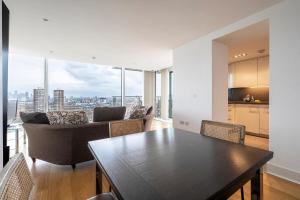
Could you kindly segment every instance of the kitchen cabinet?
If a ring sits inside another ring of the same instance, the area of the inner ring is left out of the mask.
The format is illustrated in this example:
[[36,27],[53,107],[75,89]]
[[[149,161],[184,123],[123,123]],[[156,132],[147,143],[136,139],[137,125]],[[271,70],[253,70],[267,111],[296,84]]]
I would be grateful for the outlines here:
[[246,131],[254,133],[259,133],[260,131],[259,125],[260,119],[259,109],[257,106],[247,105],[237,105],[235,109],[235,123],[245,125],[246,127]]
[[230,63],[228,67],[228,87],[230,88],[251,87],[268,87],[269,85],[269,56],[264,56],[266,57],[261,57],[233,63]]
[[246,131],[249,132],[254,133],[258,135],[267,136],[269,133],[269,106],[267,105],[245,104],[229,104],[228,109],[228,122],[230,123],[241,124],[246,126]]
[[231,63],[230,65],[229,63],[228,76],[228,87],[230,88],[234,88],[235,86],[234,80],[235,74],[235,67],[236,63]]
[[233,87],[237,88],[238,87],[256,87],[257,85],[257,59],[250,59],[252,60],[248,60],[235,63],[234,69],[233,82]]
[[261,106],[260,109],[260,134],[267,135],[269,134],[269,107],[267,106]]
[[228,122],[230,123],[234,123],[235,119],[235,108],[233,104],[229,104],[228,107]]
[[257,79],[258,77],[258,84],[257,82],[258,87],[268,87],[269,85],[269,58],[267,55],[266,57],[262,57],[258,58],[258,74]]

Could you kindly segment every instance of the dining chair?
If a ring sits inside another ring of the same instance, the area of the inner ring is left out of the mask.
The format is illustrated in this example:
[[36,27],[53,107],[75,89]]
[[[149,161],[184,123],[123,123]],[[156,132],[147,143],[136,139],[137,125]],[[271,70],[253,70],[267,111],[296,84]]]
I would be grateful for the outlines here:
[[[210,137],[228,141],[244,145],[245,135],[245,126],[243,125],[235,124],[220,122],[206,120],[202,120],[200,133],[203,135]],[[244,200],[244,191],[242,186],[241,189],[241,199]]]
[[126,120],[112,121],[109,123],[110,133],[110,137],[113,137],[125,135],[136,133],[143,132],[144,128],[143,121],[143,119],[129,119],[131,120]]
[[203,120],[201,124],[201,128],[200,133],[203,135],[211,137],[228,141],[241,144],[244,144],[245,136],[245,126],[243,125],[235,124],[220,122],[205,120]]
[[3,169],[0,174],[0,200],[25,200],[32,199],[32,193],[34,186],[33,180],[27,165],[23,153],[18,153],[20,154],[17,154],[12,158],[10,160]]

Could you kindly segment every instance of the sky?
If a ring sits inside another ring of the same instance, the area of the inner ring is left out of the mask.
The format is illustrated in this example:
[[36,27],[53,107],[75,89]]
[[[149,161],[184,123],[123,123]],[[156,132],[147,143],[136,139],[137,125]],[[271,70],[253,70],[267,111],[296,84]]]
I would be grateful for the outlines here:
[[[48,75],[49,95],[53,97],[53,89],[63,89],[65,92],[65,96],[84,97],[92,97],[96,96],[100,97],[117,96],[121,96],[121,69],[112,68],[112,67],[98,65],[51,59],[48,62]],[[9,57],[9,65],[8,88],[10,92],[18,91],[18,93],[27,91],[30,95],[34,88],[43,88],[44,84],[44,61],[42,58],[11,54]],[[129,71],[125,70],[125,86],[126,96],[143,96],[143,73],[138,71]]]

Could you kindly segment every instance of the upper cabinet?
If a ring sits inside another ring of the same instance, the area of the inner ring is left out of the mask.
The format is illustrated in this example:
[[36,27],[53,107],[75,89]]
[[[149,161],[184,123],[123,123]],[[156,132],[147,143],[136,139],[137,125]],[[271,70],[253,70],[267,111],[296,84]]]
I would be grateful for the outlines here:
[[269,86],[269,57],[260,57],[262,58],[258,58],[258,87],[264,87]]
[[267,55],[266,57],[256,58],[229,64],[229,68],[228,85],[229,88],[250,87],[255,87],[268,86],[269,84],[269,59]]
[[249,60],[243,61],[236,63],[235,68],[234,83],[234,87],[256,87],[257,85],[257,59],[253,59]]
[[235,86],[234,79],[235,71],[235,67],[236,63],[233,63],[229,64],[229,69],[228,74],[229,72],[228,77],[228,87],[230,88],[234,88]]

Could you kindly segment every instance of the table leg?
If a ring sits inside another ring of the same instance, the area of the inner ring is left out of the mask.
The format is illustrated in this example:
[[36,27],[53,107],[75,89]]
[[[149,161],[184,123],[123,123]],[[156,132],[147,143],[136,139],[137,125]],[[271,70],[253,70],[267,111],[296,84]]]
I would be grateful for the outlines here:
[[251,200],[262,200],[263,198],[263,175],[261,169],[260,169],[258,170],[257,170],[255,175],[251,180]]
[[99,166],[98,165],[97,163],[96,165],[96,195],[101,194],[102,192],[102,172]]

